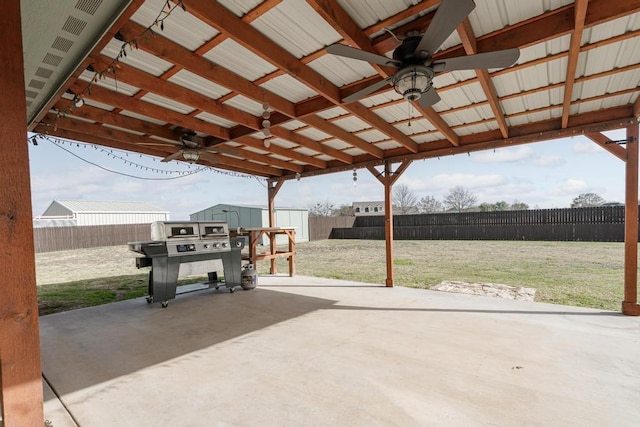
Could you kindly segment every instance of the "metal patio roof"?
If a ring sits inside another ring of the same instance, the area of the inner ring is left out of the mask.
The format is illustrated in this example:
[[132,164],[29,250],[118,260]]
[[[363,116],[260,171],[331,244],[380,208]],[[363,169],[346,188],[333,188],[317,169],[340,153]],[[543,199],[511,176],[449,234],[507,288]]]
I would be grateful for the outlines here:
[[[53,8],[55,13],[44,13],[41,2],[22,0],[26,90],[30,131],[163,157],[180,150],[180,133],[189,128],[202,137],[200,164],[275,179],[289,179],[407,160],[433,157],[584,134],[619,157],[625,149],[608,141],[600,132],[628,126],[640,116],[640,2],[636,0],[538,0],[532,1],[476,0],[476,8],[445,42],[436,59],[517,47],[522,51],[516,65],[487,72],[455,71],[437,74],[433,82],[443,100],[429,108],[409,104],[389,86],[358,102],[342,103],[343,97],[385,77],[386,69],[325,53],[328,45],[339,42],[387,56],[398,43],[384,28],[399,35],[427,28],[440,2],[432,0],[221,0],[217,2],[148,0],[121,2],[82,0]],[[261,118],[265,102],[271,111],[270,136],[264,137]],[[75,106],[77,98],[83,98],[83,106]]]

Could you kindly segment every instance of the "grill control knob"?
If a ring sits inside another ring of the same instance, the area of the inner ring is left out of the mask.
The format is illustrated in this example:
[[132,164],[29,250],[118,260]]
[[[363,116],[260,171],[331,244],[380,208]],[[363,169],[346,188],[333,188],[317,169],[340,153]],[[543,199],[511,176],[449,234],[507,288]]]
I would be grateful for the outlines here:
[[219,246],[219,244],[218,243],[214,243],[213,246],[214,248],[218,248]]
[[209,249],[210,245],[208,244],[204,244],[203,247],[204,245],[204,249]]
[[228,243],[227,242],[223,242],[222,245],[222,247],[226,248],[228,245]]

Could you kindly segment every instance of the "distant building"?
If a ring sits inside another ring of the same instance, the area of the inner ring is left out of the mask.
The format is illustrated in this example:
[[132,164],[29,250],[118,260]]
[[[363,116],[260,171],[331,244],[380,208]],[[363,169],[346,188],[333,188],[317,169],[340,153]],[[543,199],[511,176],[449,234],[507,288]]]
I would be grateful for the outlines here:
[[384,201],[366,201],[362,202],[352,202],[353,211],[355,216],[365,216],[380,215],[384,215]]
[[[267,206],[243,205],[218,204],[189,215],[191,221],[223,221],[228,223],[230,230],[234,230],[238,227],[247,228],[265,228],[269,227],[269,214]],[[275,207],[275,227],[294,227],[296,232],[296,242],[309,242],[309,232],[308,209],[304,208],[291,208]],[[278,244],[286,243],[286,236],[278,236]],[[261,243],[266,244],[266,239]]]
[[33,227],[86,226],[95,225],[132,224],[149,224],[155,221],[168,221],[170,217],[170,212],[162,209],[150,203],[130,201],[101,201],[79,200],[54,200],[41,216],[34,218]]

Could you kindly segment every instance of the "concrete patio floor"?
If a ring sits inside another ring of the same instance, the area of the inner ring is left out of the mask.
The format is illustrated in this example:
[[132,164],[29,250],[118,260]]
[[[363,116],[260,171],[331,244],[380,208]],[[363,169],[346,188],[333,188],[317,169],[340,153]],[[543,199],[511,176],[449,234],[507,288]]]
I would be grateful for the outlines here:
[[46,394],[45,413],[54,426],[316,426],[533,425],[628,426],[640,423],[640,319],[596,310],[403,288],[391,289],[359,283],[304,277],[260,277],[257,289],[249,292],[205,291],[181,295],[165,309],[139,299],[41,317],[40,322],[44,380],[53,389]]

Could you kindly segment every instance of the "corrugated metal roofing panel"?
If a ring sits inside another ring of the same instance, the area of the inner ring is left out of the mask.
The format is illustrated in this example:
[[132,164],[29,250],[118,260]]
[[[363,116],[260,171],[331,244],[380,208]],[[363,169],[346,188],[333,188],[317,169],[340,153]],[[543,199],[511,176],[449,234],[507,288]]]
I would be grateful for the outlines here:
[[346,153],[352,156],[356,156],[361,155],[366,153],[362,150],[354,147],[343,151]]
[[356,132],[362,130],[371,128],[370,125],[359,118],[354,116],[350,116],[340,119],[334,120],[332,123],[349,132]]
[[520,56],[518,62],[520,64],[524,64],[531,61],[543,58],[563,52],[568,52],[570,45],[570,35],[567,35],[559,37],[539,43],[520,49]]
[[421,1],[419,0],[405,0],[399,1],[377,0],[337,0],[340,5],[353,19],[360,28],[364,29],[380,21],[396,14]]
[[555,89],[539,92],[525,96],[501,101],[502,106],[506,114],[509,115],[525,111],[541,108],[552,105],[560,105],[563,103],[564,93],[564,87],[560,87]]
[[264,110],[262,104],[255,101],[242,95],[237,95],[224,102],[224,104],[246,112],[253,115],[260,118]]
[[228,9],[237,16],[240,17],[244,16],[245,14],[263,2],[263,0],[218,0],[218,2]]
[[547,120],[561,117],[562,113],[562,108],[553,108],[547,110],[530,113],[516,116],[506,117],[506,120],[509,126],[517,126],[529,124],[534,122]]
[[309,63],[308,66],[316,71],[333,83],[335,85],[339,87],[377,74],[376,70],[367,62],[340,57],[335,55],[327,54]]
[[387,90],[379,94],[365,98],[359,101],[361,103],[365,106],[369,108],[374,106],[379,105],[398,100],[403,99],[402,96],[393,90],[390,85]]
[[358,136],[366,141],[371,143],[388,139],[388,137],[377,129],[372,129],[366,131],[360,132],[359,131]]
[[195,110],[193,107],[180,103],[176,101],[153,93],[146,93],[141,99],[141,100],[169,109],[179,112],[183,114],[187,114]]
[[343,115],[349,114],[344,108],[340,107],[336,107],[330,109],[318,112],[316,115],[326,120],[332,119]]
[[483,1],[476,1],[476,7],[469,17],[471,23],[477,38],[484,35],[503,28],[508,25],[512,25],[542,14],[546,11],[553,10],[566,5],[574,3],[572,0],[553,0],[531,1],[493,0],[485,0]]
[[[137,93],[140,89],[134,86],[115,80],[111,78],[102,78],[92,84],[100,86],[119,93],[131,96]],[[86,70],[78,77],[82,80],[86,82],[90,82],[94,77],[94,73]]]
[[331,138],[331,135],[328,134],[315,128],[308,127],[308,128],[296,132],[304,136],[312,139],[316,141],[319,141]]
[[168,81],[207,96],[211,98],[216,99],[231,92],[228,88],[224,87],[191,72],[183,69],[178,72],[169,78]]
[[640,14],[634,14],[609,21],[602,24],[584,29],[581,43],[582,45],[595,43],[622,34],[640,29]]
[[201,112],[194,117],[196,118],[213,124],[227,128],[230,128],[238,124],[237,123],[225,119],[206,112]]
[[254,21],[251,25],[297,58],[301,58],[341,39],[340,35],[305,2],[297,0],[284,0],[284,1],[264,15]]
[[419,133],[425,132],[435,129],[429,120],[423,119],[417,120],[411,120],[411,122],[406,122],[399,124],[393,125],[398,129],[405,134],[410,136],[414,134]]
[[124,110],[119,113],[123,115],[152,123],[163,126],[167,123],[163,121],[162,121],[146,116],[140,114],[125,110]]
[[572,100],[581,99],[585,99],[609,93],[613,93],[624,90],[638,87],[640,80],[640,67],[639,69],[631,70],[613,75],[609,75],[582,82],[575,83],[574,87]]
[[412,140],[413,138],[419,144],[432,142],[437,141],[444,140],[444,136],[439,132],[428,132],[430,133],[426,133],[412,136]]
[[477,122],[483,120],[494,119],[494,115],[491,107],[487,104],[481,106],[477,106],[473,108],[468,108],[450,113],[445,112],[441,113],[446,120],[450,125],[454,126]]
[[520,93],[526,91],[535,89],[564,81],[565,77],[567,62],[567,56],[556,60],[539,64],[516,71],[496,76],[492,78],[497,93],[499,97]]
[[374,144],[379,148],[385,150],[387,150],[402,147],[402,145],[393,140],[390,140],[381,142]]
[[476,78],[476,74],[474,70],[458,70],[454,71],[448,72],[438,74],[433,80],[434,87],[438,88],[442,88],[459,82],[468,80]]
[[603,46],[580,53],[576,71],[576,77],[587,76],[604,72],[612,68],[621,68],[630,65],[637,64],[640,57],[640,42],[636,40],[625,40],[614,44]]
[[486,101],[486,96],[481,86],[477,81],[464,86],[438,92],[442,100],[433,108],[437,108],[436,111],[441,111],[459,107],[470,104],[476,103],[482,101]]
[[244,47],[232,39],[227,39],[204,54],[203,57],[251,81],[255,80],[276,70],[276,67],[271,64],[267,61]]
[[155,212],[164,213],[169,212],[149,202],[125,201],[102,201],[80,200],[56,200],[56,202],[65,207],[73,212],[147,212]]
[[170,11],[166,7],[167,4],[172,5],[170,17],[165,20],[164,25],[164,30],[161,30],[159,26],[152,28],[156,33],[193,51],[205,42],[210,39],[219,32],[208,25],[190,14],[183,11],[181,7],[177,7],[172,1],[168,3],[164,0],[146,0],[131,18],[131,20],[145,27],[150,26],[161,13],[160,19]]
[[314,96],[318,94],[310,88],[296,79],[286,74],[284,74],[268,81],[260,86],[292,102],[299,102]]
[[284,148],[290,149],[298,146],[298,144],[295,144],[283,139],[279,138],[270,138],[269,141],[272,144],[277,145]]
[[317,151],[309,149],[310,148],[299,146],[301,147],[297,147],[294,151],[301,154],[308,156],[315,156],[319,154]]
[[96,101],[89,98],[86,98],[84,102],[87,105],[102,109],[109,111],[113,111],[116,107],[101,103]]
[[400,102],[402,103],[393,104],[386,106],[382,108],[377,108],[373,111],[384,120],[389,123],[394,123],[399,121],[408,119],[410,117],[409,114],[411,114],[411,117],[418,117],[419,114],[416,109],[411,106],[408,102]]
[[456,128],[456,133],[461,136],[470,135],[489,131],[498,129],[497,121],[493,120],[488,120],[477,124],[466,126]]
[[343,150],[352,146],[351,145],[344,142],[344,141],[337,139],[329,139],[331,140],[326,140],[322,142],[322,144],[335,149],[342,150]]
[[334,158],[330,156],[323,154],[321,154],[314,157],[320,160],[327,162],[334,160]]
[[631,101],[633,94],[626,94],[624,95],[612,96],[592,101],[588,101],[575,104],[572,104],[570,111],[570,115],[576,114],[580,114],[588,112],[611,108],[624,105],[628,105]]
[[297,120],[292,120],[290,121],[280,125],[283,128],[289,130],[295,130],[304,127],[308,126],[307,124]]
[[[144,71],[155,76],[159,76],[173,67],[173,64],[156,56],[146,52],[141,49],[136,50],[127,50],[127,56],[120,58],[120,61],[125,64],[130,65],[136,68]],[[122,45],[123,43],[113,38],[105,47],[101,53],[110,58],[116,58],[120,53]]]

